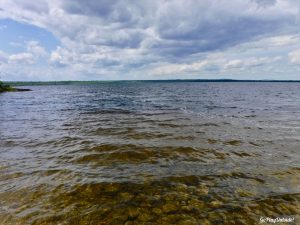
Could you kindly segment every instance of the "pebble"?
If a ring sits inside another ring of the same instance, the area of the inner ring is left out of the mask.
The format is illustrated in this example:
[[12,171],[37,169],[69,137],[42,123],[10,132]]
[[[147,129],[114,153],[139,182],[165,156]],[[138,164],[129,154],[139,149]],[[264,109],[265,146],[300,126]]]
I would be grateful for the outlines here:
[[120,194],[120,196],[124,201],[128,201],[132,200],[134,196],[131,194],[127,192],[124,192]]
[[181,210],[188,212],[191,212],[193,209],[191,206],[185,205],[181,207]]
[[242,197],[250,197],[254,195],[252,193],[242,189],[237,189],[236,191],[239,196]]
[[187,185],[183,184],[178,184],[175,188],[176,191],[182,192],[186,192],[187,190]]
[[196,188],[195,192],[197,195],[204,196],[208,195],[209,191],[209,188],[206,186],[201,186],[197,188]]
[[212,223],[207,219],[201,219],[199,222],[199,224],[204,225],[212,225]]
[[140,212],[139,213],[140,209],[138,208],[134,208],[130,207],[132,208],[128,208],[128,215],[130,218],[134,218],[138,217],[138,216]]
[[153,208],[152,211],[154,214],[161,215],[162,214],[162,210],[158,208]]
[[205,205],[204,204],[204,203],[196,199],[191,199],[193,200],[189,200],[188,203],[190,207],[199,209],[203,209]]
[[213,208],[218,208],[222,206],[222,202],[221,202],[217,200],[210,202],[210,204],[209,205]]
[[166,203],[168,204],[163,205],[162,210],[163,212],[168,213],[174,211],[178,210],[177,209],[176,205],[170,203]]
[[143,212],[141,212],[138,217],[138,220],[144,222],[151,221],[149,220],[153,219],[153,216],[147,212],[145,211]]

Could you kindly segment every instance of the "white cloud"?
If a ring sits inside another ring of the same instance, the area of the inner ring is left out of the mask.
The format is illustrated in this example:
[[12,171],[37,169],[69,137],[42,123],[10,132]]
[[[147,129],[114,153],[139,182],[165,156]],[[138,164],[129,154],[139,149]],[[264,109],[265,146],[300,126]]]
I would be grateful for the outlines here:
[[242,59],[236,59],[228,61],[224,66],[224,69],[242,69],[242,70],[253,67],[263,66],[267,64],[273,63],[282,59],[282,57],[278,56],[276,57],[260,57],[258,58],[254,57]]
[[296,37],[292,35],[282,35],[284,36],[279,36],[268,38],[266,41],[272,46],[285,46],[295,44],[299,42],[299,37]]
[[297,50],[296,50],[292,52],[289,53],[289,58],[291,63],[295,64],[300,65],[300,49],[299,49]]
[[31,53],[23,52],[24,53],[13,54],[9,56],[9,61],[13,63],[18,63],[33,64],[34,62],[34,57]]
[[[40,58],[44,58],[47,57],[47,53],[45,49],[41,46],[39,44],[37,41],[31,41],[26,44],[26,52],[21,52],[14,54],[9,55],[2,52],[2,54],[0,51],[0,61],[5,62],[11,64],[21,63],[22,64],[33,64],[37,62]],[[20,43],[12,43],[11,42],[8,44],[15,46],[20,47],[24,46]]]
[[239,68],[243,66],[243,61],[238,59],[234,59],[236,60],[231,60],[224,65],[225,70],[226,69],[235,68]]
[[184,73],[189,72],[198,72],[206,66],[208,65],[208,62],[206,61],[200,61],[202,62],[198,62],[190,64],[171,64],[160,66],[154,69],[152,73],[152,75],[170,75],[174,74],[175,75]]
[[45,57],[47,54],[46,50],[38,43],[40,42],[34,41],[30,41],[29,43],[28,41],[27,48],[27,52],[32,53],[34,56],[39,57]]
[[60,47],[59,46],[56,50],[51,52],[50,58],[49,60],[50,64],[59,67],[64,67],[71,63],[72,59],[72,54],[68,51],[67,50]]

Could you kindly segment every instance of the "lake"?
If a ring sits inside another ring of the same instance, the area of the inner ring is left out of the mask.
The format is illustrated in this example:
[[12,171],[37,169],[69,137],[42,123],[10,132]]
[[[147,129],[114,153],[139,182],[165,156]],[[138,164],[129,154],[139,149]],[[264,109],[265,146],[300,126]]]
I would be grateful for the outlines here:
[[54,224],[87,224],[91,225],[108,224],[205,224],[258,224],[261,217],[295,216],[300,213],[300,83],[262,82],[132,82],[108,82],[85,85],[68,85],[30,86],[31,92],[10,92],[0,94],[0,224]]

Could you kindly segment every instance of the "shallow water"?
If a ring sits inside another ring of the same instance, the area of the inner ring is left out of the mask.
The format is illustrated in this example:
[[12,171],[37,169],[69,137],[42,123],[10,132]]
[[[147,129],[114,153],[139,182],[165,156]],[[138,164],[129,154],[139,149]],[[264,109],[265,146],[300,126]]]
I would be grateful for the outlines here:
[[258,224],[260,217],[295,216],[300,214],[300,83],[228,83],[164,82],[113,82],[94,85],[33,86],[31,92],[14,92],[0,94],[0,224],[76,224],[246,224]]

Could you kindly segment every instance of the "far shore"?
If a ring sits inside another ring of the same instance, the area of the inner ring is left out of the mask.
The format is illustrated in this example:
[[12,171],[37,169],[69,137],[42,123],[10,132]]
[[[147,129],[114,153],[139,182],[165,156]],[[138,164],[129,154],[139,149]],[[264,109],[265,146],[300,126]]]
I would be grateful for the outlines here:
[[5,92],[14,92],[27,91],[31,91],[30,89],[24,88],[18,88],[12,87],[12,86],[8,84],[4,84],[4,83],[0,81],[0,93]]
[[169,79],[167,80],[80,80],[58,81],[7,81],[6,83],[12,86],[38,86],[59,85],[90,85],[90,84],[94,85],[99,84],[124,83],[132,83],[149,82],[153,83],[154,82],[159,82],[157,83],[166,82],[170,83],[179,82],[204,82],[225,83],[247,83],[251,82],[260,83],[268,83],[272,82],[277,83],[299,83],[300,81],[300,80],[247,80],[225,79]]

